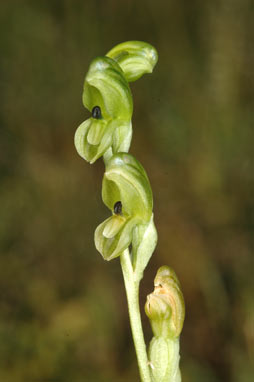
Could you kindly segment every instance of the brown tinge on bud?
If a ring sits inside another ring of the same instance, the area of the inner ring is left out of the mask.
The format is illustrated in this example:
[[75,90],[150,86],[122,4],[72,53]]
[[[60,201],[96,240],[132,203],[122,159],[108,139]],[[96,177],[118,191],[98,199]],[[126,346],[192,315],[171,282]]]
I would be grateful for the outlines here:
[[145,311],[151,322],[151,325],[155,336],[162,336],[168,338],[174,338],[179,337],[182,329],[185,315],[185,308],[183,294],[182,294],[179,281],[174,271],[167,266],[161,266],[157,272],[154,282],[154,292],[147,296],[147,301],[145,307]]

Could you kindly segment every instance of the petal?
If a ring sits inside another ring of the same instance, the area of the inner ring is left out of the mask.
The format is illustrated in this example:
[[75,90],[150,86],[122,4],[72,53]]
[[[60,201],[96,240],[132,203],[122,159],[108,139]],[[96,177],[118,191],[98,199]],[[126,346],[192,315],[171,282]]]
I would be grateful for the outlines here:
[[125,218],[118,215],[113,215],[107,222],[105,225],[103,232],[103,236],[107,238],[113,238],[120,230],[124,224],[125,224],[126,220]]
[[[97,121],[92,118],[90,118],[84,122],[80,125],[76,131],[74,141],[76,149],[79,155],[84,159],[91,163],[93,163],[100,157],[108,150],[112,144],[113,135],[115,126],[111,121],[107,124],[104,120],[102,121]],[[96,144],[97,141],[100,144]]]
[[93,163],[99,158],[111,147],[113,138],[114,128],[114,126],[110,121],[105,128],[100,143],[97,147],[96,153],[94,155],[90,162],[91,163]]
[[97,120],[92,118],[91,120],[91,124],[87,135],[87,140],[89,144],[94,145],[98,145],[101,141],[103,134],[105,130],[106,122],[102,120]]
[[122,252],[130,245],[132,238],[132,232],[133,228],[137,223],[135,219],[130,219],[125,221],[121,228],[118,232],[114,237],[108,238],[103,235],[104,230],[109,221],[113,218],[111,217],[105,221],[98,226],[95,231],[95,244],[96,248],[101,254],[105,260],[111,260],[121,255]]

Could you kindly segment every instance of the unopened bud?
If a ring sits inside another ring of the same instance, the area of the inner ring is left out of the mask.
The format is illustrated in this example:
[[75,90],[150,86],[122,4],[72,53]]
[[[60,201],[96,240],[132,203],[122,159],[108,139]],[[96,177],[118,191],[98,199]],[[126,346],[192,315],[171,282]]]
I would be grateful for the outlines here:
[[183,295],[181,291],[179,281],[174,271],[167,266],[161,266],[157,272],[154,282],[154,291],[147,298],[145,309],[146,313],[150,320],[153,332],[155,336],[169,338],[174,338],[179,337],[184,322],[185,310]]

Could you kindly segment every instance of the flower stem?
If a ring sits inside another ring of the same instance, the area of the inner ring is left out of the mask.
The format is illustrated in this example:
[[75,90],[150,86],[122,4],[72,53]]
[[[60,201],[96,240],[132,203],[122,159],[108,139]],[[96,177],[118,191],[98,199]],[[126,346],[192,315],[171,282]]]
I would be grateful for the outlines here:
[[151,377],[148,364],[148,360],[147,356],[146,347],[143,334],[139,305],[139,284],[140,280],[137,280],[134,273],[131,261],[130,254],[127,248],[120,257],[120,260],[123,274],[126,292],[131,326],[133,339],[135,347],[141,379],[142,382],[151,382]]

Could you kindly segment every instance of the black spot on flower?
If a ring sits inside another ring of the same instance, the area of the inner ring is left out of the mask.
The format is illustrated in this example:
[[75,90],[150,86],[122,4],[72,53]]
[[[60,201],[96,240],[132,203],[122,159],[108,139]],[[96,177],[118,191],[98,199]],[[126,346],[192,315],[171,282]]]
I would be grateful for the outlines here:
[[114,213],[117,215],[121,215],[122,213],[122,205],[121,201],[119,201],[115,203],[114,208]]
[[92,110],[92,117],[95,119],[101,119],[102,117],[101,110],[99,106],[94,106]]

